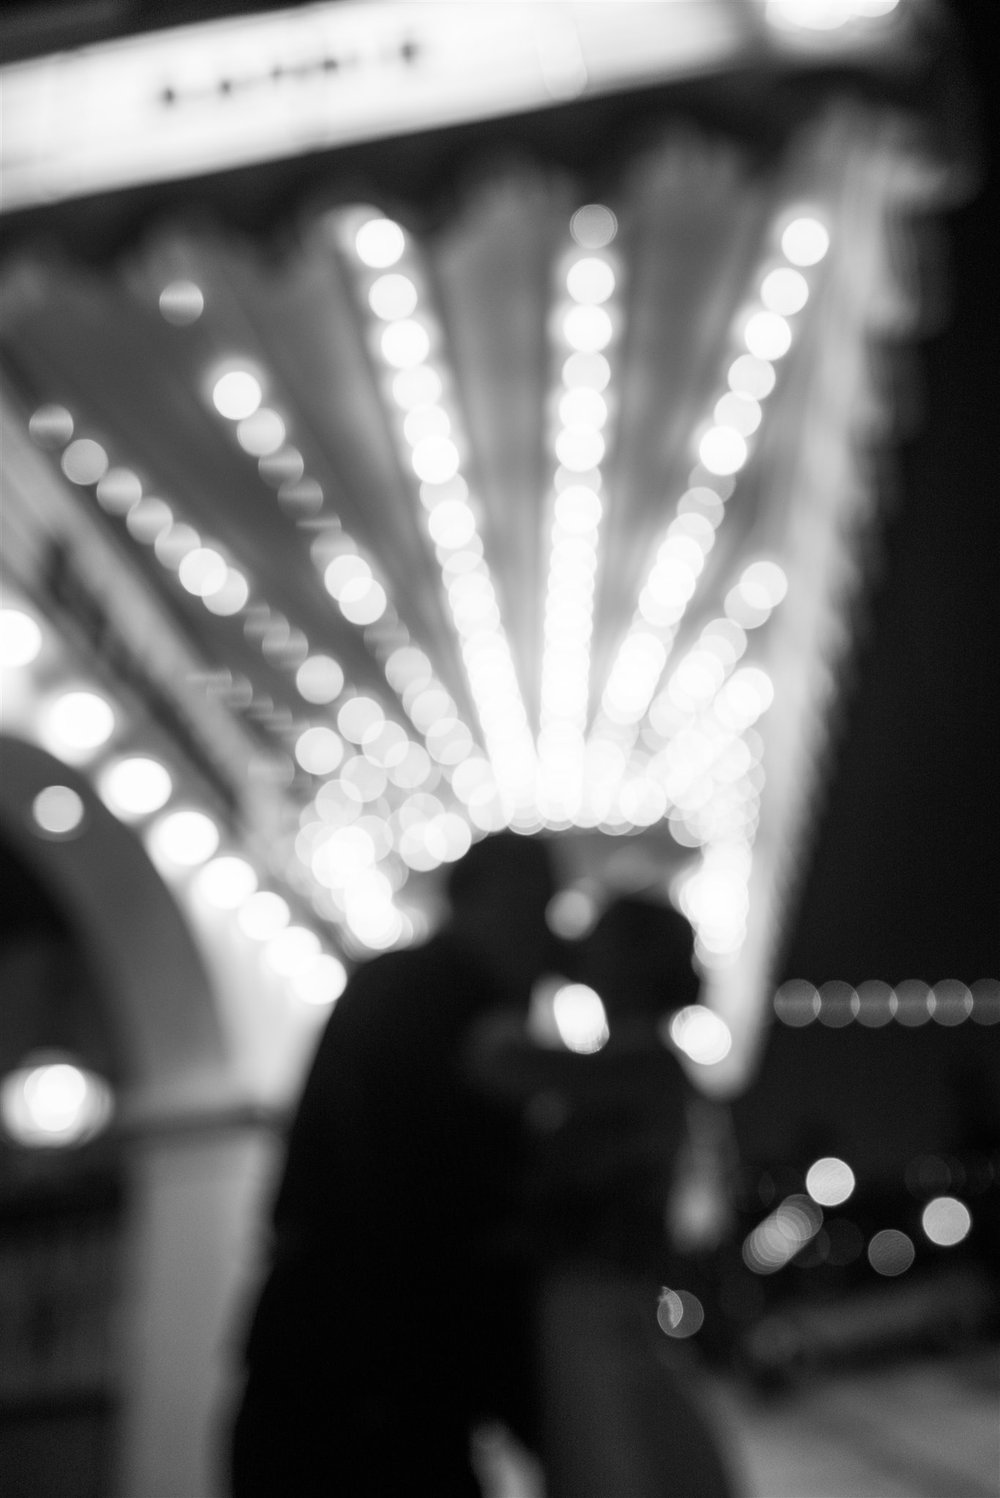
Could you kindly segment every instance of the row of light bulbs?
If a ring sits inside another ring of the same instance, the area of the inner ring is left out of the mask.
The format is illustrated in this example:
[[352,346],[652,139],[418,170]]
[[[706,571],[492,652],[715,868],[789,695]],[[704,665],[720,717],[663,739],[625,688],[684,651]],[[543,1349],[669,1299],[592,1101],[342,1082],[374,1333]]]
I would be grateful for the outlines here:
[[968,985],[957,979],[945,979],[932,985],[914,978],[892,985],[881,980],[869,980],[855,986],[837,979],[818,986],[798,978],[782,984],[773,997],[773,1011],[779,1022],[797,1029],[818,1022],[830,1028],[841,1028],[855,1022],[867,1028],[880,1028],[893,1022],[906,1028],[917,1028],[932,1021],[947,1028],[969,1021],[988,1026],[1000,1023],[1000,980],[983,978]]
[[[232,911],[245,935],[261,945],[262,960],[272,973],[287,980],[291,992],[305,1003],[333,1003],[346,981],[346,969],[338,956],[325,950],[313,929],[293,922],[289,902],[274,890],[259,888],[259,876],[249,861],[239,855],[219,852],[224,837],[218,823],[209,813],[178,798],[175,778],[161,760],[149,754],[115,753],[111,747],[124,722],[124,713],[94,688],[75,687],[45,694],[32,718],[37,742],[59,760],[88,772],[98,797],[118,819],[140,831],[152,859],[165,876],[177,881],[192,875],[194,892],[209,906]],[[31,824],[38,835],[56,840],[72,839],[86,831],[87,810],[84,798],[73,787],[55,782],[39,790],[30,807]],[[0,665],[8,672],[29,673],[47,644],[44,629],[27,606],[0,609]]]
[[535,755],[525,706],[479,529],[478,506],[463,470],[463,447],[459,413],[451,392],[455,384],[444,358],[441,335],[415,244],[396,221],[379,216],[366,217],[357,225],[347,213],[336,220],[341,242],[369,319],[373,360],[389,375],[388,390],[406,466],[412,471],[441,577],[485,743],[487,762],[479,769],[476,804],[482,807],[498,796],[500,804],[490,811],[498,823],[521,819],[531,811],[535,794]]

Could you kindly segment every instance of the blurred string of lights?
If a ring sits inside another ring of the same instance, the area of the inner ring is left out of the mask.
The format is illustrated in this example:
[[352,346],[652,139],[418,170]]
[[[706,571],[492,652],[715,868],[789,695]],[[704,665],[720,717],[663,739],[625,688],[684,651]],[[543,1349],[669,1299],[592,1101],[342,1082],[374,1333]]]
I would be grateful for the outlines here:
[[[336,729],[323,720],[295,729],[294,756],[301,769],[324,781],[296,840],[296,856],[320,887],[317,912],[342,924],[363,947],[378,949],[414,935],[412,921],[393,901],[410,868],[429,869],[461,855],[471,843],[470,821],[484,831],[503,824],[493,796],[483,793],[482,761],[468,762],[473,741],[423,653],[411,645],[404,626],[396,625],[392,637],[402,639],[384,661],[385,676],[428,746],[412,741],[399,724],[388,718],[379,703],[348,685],[339,661],[311,650],[306,634],[266,604],[252,600],[245,572],[229,563],[219,544],[210,545],[162,499],[144,494],[140,478],[127,467],[111,467],[105,447],[91,438],[74,436],[75,420],[65,408],[49,405],[36,410],[28,427],[39,445],[63,448],[59,465],[70,482],[93,489],[101,508],[122,519],[134,541],[151,545],[161,565],[175,573],[181,586],[217,616],[244,615],[244,632],[274,667],[292,674],[299,698],[316,707],[340,701]],[[306,477],[298,450],[287,446],[285,420],[263,403],[263,385],[257,373],[232,361],[216,369],[208,391],[217,414],[235,424],[237,442],[261,464],[273,459],[279,499],[298,504],[306,491],[322,505],[322,490]],[[327,588],[348,620],[362,628],[392,612],[382,587],[352,541],[337,524],[331,548],[329,529],[312,546]],[[161,311],[174,323],[200,316],[205,301],[194,283],[171,283],[160,298]],[[442,777],[453,776],[462,764],[459,784],[469,801],[468,816],[430,793]],[[385,791],[402,800],[400,826],[393,826]],[[261,703],[272,717],[270,698]]]
[[677,842],[703,850],[699,864],[681,877],[674,895],[695,927],[699,960],[708,968],[732,964],[746,935],[752,855],[764,778],[761,741],[753,726],[774,701],[772,680],[758,665],[737,666],[747,648],[747,632],[763,625],[787,593],[787,577],[778,562],[765,556],[748,563],[726,596],[723,615],[709,621],[660,689],[663,673],[735,486],[735,474],[746,464],[763,417],[763,403],[777,385],[776,365],[792,347],[796,317],[808,303],[812,288],[805,274],[824,260],[831,242],[825,225],[813,214],[784,212],[772,226],[768,252],[756,272],[757,294],[737,317],[738,353],[730,352],[725,391],[714,401],[711,417],[694,433],[698,458],[642,588],[632,622],[614,659],[587,747],[588,761],[600,778],[604,821],[646,826],[665,817]]
[[[867,1237],[850,1217],[826,1215],[843,1207],[854,1194],[858,1184],[850,1164],[834,1155],[815,1160],[804,1173],[805,1191],[788,1193],[744,1238],[741,1255],[747,1268],[757,1275],[772,1276],[797,1260],[806,1267],[827,1263],[844,1266],[865,1254],[872,1269],[882,1277],[895,1278],[906,1272],[916,1261],[917,1247],[911,1234],[896,1226],[879,1227]],[[951,1249],[965,1242],[974,1227],[970,1206],[951,1190],[941,1190],[966,1176],[949,1171],[945,1162],[927,1156],[913,1163],[906,1174],[909,1192],[920,1199],[918,1231],[933,1249]],[[991,1164],[984,1156],[980,1161],[979,1180],[969,1185],[971,1190],[988,1191],[996,1177]]]
[[535,826],[536,756],[514,661],[480,534],[480,506],[466,475],[468,444],[464,437],[454,378],[447,362],[440,320],[433,304],[417,244],[398,223],[369,209],[333,213],[331,224],[351,272],[367,326],[370,356],[386,390],[404,471],[412,475],[437,563],[484,741],[487,759],[472,755],[471,735],[465,755],[473,760],[459,780],[474,805],[499,800],[500,822]]
[[969,1021],[984,1026],[1000,1025],[1000,980],[985,978],[968,985],[957,979],[944,979],[932,985],[917,979],[907,979],[892,985],[881,980],[868,980],[856,986],[836,979],[817,986],[803,979],[790,979],[779,987],[773,997],[773,1012],[778,1021],[791,1028],[803,1028],[817,1022],[833,1030],[856,1023],[875,1030],[891,1023],[904,1028],[918,1028],[930,1022],[949,1028]]
[[558,373],[552,398],[555,420],[552,444],[555,466],[549,503],[549,544],[541,664],[538,748],[538,799],[540,814],[551,826],[585,820],[585,737],[589,712],[595,582],[599,560],[600,524],[605,504],[601,464],[609,448],[607,429],[611,413],[614,348],[622,340],[621,266],[612,249],[618,220],[607,206],[593,203],[576,210],[569,224],[573,248],[559,259],[551,330]]
[[[276,889],[261,887],[261,876],[248,858],[228,846],[219,822],[184,793],[179,775],[154,754],[122,747],[129,735],[128,711],[77,672],[57,686],[43,685],[27,712],[27,732],[54,757],[89,776],[94,793],[118,819],[141,836],[154,863],[169,883],[191,885],[194,894],[207,906],[230,913],[246,937],[258,946],[264,967],[286,983],[290,996],[304,1003],[322,1005],[334,1002],[346,983],[346,967],[338,954],[327,950],[312,927],[292,920],[292,902]],[[28,700],[24,682],[11,683],[11,677],[28,677],[43,657],[57,658],[63,654],[50,624],[40,622],[28,602],[10,603],[0,610],[0,664],[7,686],[20,687],[22,700]],[[55,781],[38,791],[25,815],[35,835],[56,842],[86,836],[88,821],[86,798],[74,787]]]

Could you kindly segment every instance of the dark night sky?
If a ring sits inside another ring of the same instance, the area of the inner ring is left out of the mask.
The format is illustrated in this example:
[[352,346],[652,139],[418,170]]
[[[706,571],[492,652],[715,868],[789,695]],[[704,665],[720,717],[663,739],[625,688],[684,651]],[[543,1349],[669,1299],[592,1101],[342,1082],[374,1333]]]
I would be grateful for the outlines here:
[[[1000,425],[996,394],[996,225],[1000,220],[1000,143],[996,94],[981,82],[987,65],[1000,55],[998,7],[974,0],[956,5],[970,38],[969,54],[980,74],[981,133],[986,173],[974,198],[948,216],[943,226],[947,299],[940,327],[917,346],[921,411],[914,435],[895,456],[896,490],[865,630],[851,672],[822,812],[815,830],[810,866],[800,887],[778,978],[801,977],[813,982],[958,978],[967,983],[1000,976],[1000,881],[998,875],[997,763],[1000,645],[1000,536],[997,471]],[[931,1022],[919,1029],[772,1025],[756,1080],[734,1111],[743,1155],[772,1162],[826,1149],[843,1154],[870,1177],[898,1181],[906,1161],[922,1151],[954,1147],[976,1135],[980,1144],[1000,1143],[1000,1028],[969,1023],[947,1029]]]
[[[997,778],[1000,563],[996,465],[1000,425],[996,397],[996,225],[1000,220],[996,97],[980,87],[987,174],[973,200],[948,215],[943,225],[945,306],[941,328],[916,346],[920,412],[916,435],[896,454],[896,491],[883,534],[883,555],[849,681],[824,809],[814,836],[812,866],[801,888],[781,972],[813,981],[957,977],[967,982],[1000,974],[1000,886],[997,875]],[[977,3],[957,5],[971,37],[970,55],[981,62],[1000,55],[996,7]]]

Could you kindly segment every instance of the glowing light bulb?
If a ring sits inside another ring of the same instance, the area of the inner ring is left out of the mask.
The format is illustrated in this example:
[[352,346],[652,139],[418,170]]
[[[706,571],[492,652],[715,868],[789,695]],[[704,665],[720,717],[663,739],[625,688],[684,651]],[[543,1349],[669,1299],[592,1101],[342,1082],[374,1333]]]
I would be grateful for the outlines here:
[[260,382],[251,372],[241,369],[226,371],[215,381],[212,391],[212,399],[218,413],[230,421],[241,421],[252,415],[259,408],[263,395]]
[[145,756],[132,756],[115,762],[103,768],[98,783],[101,796],[105,803],[116,815],[128,819],[138,818],[159,810],[170,797],[173,787],[169,772],[159,760]]
[[196,881],[196,889],[204,900],[215,908],[223,910],[237,910],[255,891],[258,883],[256,872],[246,860],[233,855],[225,855],[213,859],[200,869]]
[[68,692],[51,701],[43,712],[41,725],[42,737],[47,748],[58,757],[76,762],[88,759],[111,737],[116,725],[115,715],[111,706],[104,698],[93,692],[80,690]]
[[830,237],[824,225],[816,217],[805,216],[794,219],[785,229],[781,238],[781,249],[792,265],[804,267],[814,265],[823,259],[829,249]]
[[0,611],[0,666],[10,668],[23,668],[36,659],[42,647],[42,634],[39,626],[33,617],[21,610],[3,607]]
[[190,808],[168,814],[153,827],[150,836],[151,851],[168,864],[184,868],[193,867],[208,860],[218,847],[220,836],[217,824],[206,814]]
[[384,269],[396,264],[403,254],[406,242],[404,232],[398,223],[385,217],[373,217],[362,224],[355,235],[355,250],[361,262],[374,269]]
[[108,1123],[113,1111],[113,1095],[107,1083],[93,1072],[60,1053],[40,1053],[0,1080],[0,1118],[8,1135],[24,1146],[38,1148],[57,1148],[78,1145],[96,1136]]

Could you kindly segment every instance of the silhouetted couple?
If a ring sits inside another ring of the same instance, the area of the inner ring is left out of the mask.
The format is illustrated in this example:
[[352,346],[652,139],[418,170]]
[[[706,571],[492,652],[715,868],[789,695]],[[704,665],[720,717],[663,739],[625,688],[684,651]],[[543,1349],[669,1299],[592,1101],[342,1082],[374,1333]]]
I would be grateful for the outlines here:
[[[566,1335],[565,1268],[597,1261],[614,1281],[622,1255],[599,1246],[609,1213],[624,1212],[628,1226],[610,1229],[612,1241],[662,1233],[661,1187],[682,1125],[684,1077],[661,1046],[638,1091],[650,1101],[642,1127],[643,1167],[632,1181],[610,1132],[624,1138],[620,1102],[610,1100],[621,1082],[622,1046],[598,1057],[558,1055],[556,1064],[585,1063],[542,1087],[582,1129],[542,1128],[528,1039],[491,1045],[489,1017],[505,1014],[523,1027],[537,978],[568,965],[544,918],[556,885],[548,849],[538,840],[502,832],[475,845],[449,872],[451,919],[423,946],[377,957],[354,974],[324,1030],[293,1124],[273,1214],[273,1252],[246,1346],[246,1384],[234,1431],[232,1492],[236,1498],[391,1498],[418,1491],[444,1498],[480,1498],[469,1441],[477,1424],[499,1420],[542,1457],[552,1498],[584,1498],[594,1487],[576,1487],[565,1449],[582,1412],[569,1407],[583,1344],[585,1398],[593,1398],[610,1342]],[[645,1437],[645,1422],[674,1424],[678,1409],[645,1410],[657,1397],[643,1354],[641,1411],[625,1433],[613,1421],[587,1435],[597,1447]],[[571,1180],[583,1138],[604,1141],[606,1183],[595,1195]],[[630,1483],[631,1453],[617,1450],[618,1476],[600,1496],[673,1492]],[[695,1490],[704,1498],[728,1492],[712,1470]],[[605,1381],[637,1372],[634,1358],[627,1369],[606,1368]],[[629,1289],[628,1319],[641,1314]],[[618,1403],[632,1408],[632,1393],[623,1388]],[[656,1326],[654,1300],[645,1332]],[[636,1209],[634,1188],[649,1199]]]

